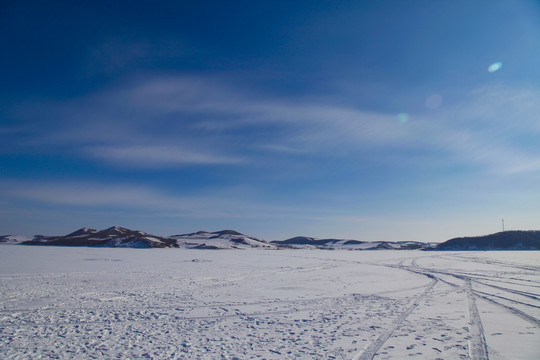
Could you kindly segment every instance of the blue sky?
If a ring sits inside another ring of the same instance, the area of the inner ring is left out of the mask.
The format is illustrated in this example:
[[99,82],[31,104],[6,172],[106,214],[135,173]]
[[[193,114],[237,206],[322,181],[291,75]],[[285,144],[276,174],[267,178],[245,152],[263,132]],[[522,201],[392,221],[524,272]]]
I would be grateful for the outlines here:
[[99,228],[119,225],[162,235],[229,228],[273,241],[299,235],[377,240],[443,241],[452,237],[499,232],[503,217],[508,229],[536,229],[540,228],[540,6],[536,1],[428,1],[197,1],[66,2],[6,1],[0,5],[0,32],[4,54],[0,59],[0,234],[64,234],[84,226]]

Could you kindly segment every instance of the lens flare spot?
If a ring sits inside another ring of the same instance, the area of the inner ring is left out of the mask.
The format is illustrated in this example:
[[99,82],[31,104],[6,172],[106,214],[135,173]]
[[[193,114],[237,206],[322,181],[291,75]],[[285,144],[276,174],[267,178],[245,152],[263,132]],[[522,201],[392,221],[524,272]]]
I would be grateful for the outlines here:
[[399,124],[403,124],[407,122],[408,122],[409,118],[408,114],[404,113],[399,113],[396,118],[396,119]]
[[438,94],[433,94],[429,96],[428,96],[425,102],[425,106],[430,109],[435,109],[441,106],[443,101],[442,96]]
[[495,72],[499,70],[502,66],[502,62],[495,62],[488,67],[488,71],[491,72]]

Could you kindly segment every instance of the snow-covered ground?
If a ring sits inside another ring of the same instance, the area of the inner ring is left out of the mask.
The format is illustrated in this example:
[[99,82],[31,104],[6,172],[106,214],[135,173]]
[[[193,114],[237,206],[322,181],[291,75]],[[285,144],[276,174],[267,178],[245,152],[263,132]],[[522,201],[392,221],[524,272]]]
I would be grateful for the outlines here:
[[540,359],[540,252],[442,252],[396,251],[246,250],[132,249],[0,246],[0,359],[11,359],[357,359]]

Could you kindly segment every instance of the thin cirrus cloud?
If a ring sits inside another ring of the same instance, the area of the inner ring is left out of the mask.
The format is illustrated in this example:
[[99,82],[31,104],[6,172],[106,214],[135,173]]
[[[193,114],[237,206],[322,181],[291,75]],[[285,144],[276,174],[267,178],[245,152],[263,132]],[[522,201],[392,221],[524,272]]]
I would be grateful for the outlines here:
[[[393,114],[376,113],[344,106],[327,105],[324,101],[275,98],[262,95],[256,96],[222,82],[212,80],[177,77],[173,79],[152,79],[133,88],[126,89],[121,96],[127,102],[135,104],[144,112],[176,114],[198,114],[204,116],[195,126],[208,130],[222,131],[226,130],[270,125],[287,127],[292,130],[299,126],[304,132],[309,128],[326,132],[330,127],[343,134],[350,133],[351,128],[355,130],[354,134],[370,141],[386,140],[394,136],[388,124],[393,122]],[[396,128],[393,132],[402,132]]]
[[537,118],[540,113],[540,92],[536,89],[528,87],[518,88],[503,87],[499,85],[493,85],[476,89],[468,94],[471,100],[458,106],[451,106],[430,118],[422,121],[441,123],[432,130],[433,135],[431,147],[442,149],[453,155],[456,159],[465,164],[475,163],[488,169],[493,173],[497,173],[505,175],[540,171],[538,154],[540,150],[540,145],[536,140],[540,134],[540,126]]
[[307,101],[298,102],[261,96],[255,97],[224,83],[203,78],[178,78],[171,79],[149,79],[136,84],[117,87],[68,102],[45,108],[39,105],[25,110],[27,117],[36,119],[40,113],[51,114],[54,131],[40,130],[40,136],[32,141],[34,145],[53,148],[65,145],[81,156],[111,163],[145,167],[169,167],[191,165],[243,164],[250,163],[256,152],[293,153],[330,153],[333,147],[377,146],[399,141],[407,136],[408,129],[395,126],[392,114],[383,114]]
[[4,198],[13,199],[20,199],[45,204],[80,207],[97,208],[101,207],[130,209],[137,212],[143,212],[147,211],[164,213],[173,212],[183,216],[190,216],[195,217],[199,214],[223,216],[227,207],[240,208],[240,205],[231,200],[217,196],[210,197],[200,196],[180,196],[160,191],[151,187],[136,186],[125,183],[115,185],[91,182],[76,182],[62,181],[58,182],[6,181],[0,181],[1,187],[0,193]]
[[443,159],[459,164],[474,164],[502,174],[539,171],[537,156],[538,144],[523,145],[523,140],[539,134],[540,130],[537,117],[540,112],[540,94],[535,88],[514,88],[491,84],[469,92],[467,98],[458,102],[446,101],[435,109],[429,108],[409,115],[409,121],[403,125],[396,121],[396,114],[387,111],[374,112],[343,105],[339,106],[327,103],[323,100],[298,100],[251,94],[226,82],[202,77],[177,77],[152,77],[119,86],[66,103],[58,104],[54,110],[55,131],[40,135],[45,146],[71,145],[79,155],[109,164],[120,164],[131,167],[171,167],[195,165],[245,165],[258,163],[258,157],[266,153],[298,156],[320,154],[327,156],[357,156],[359,150],[369,150],[369,156],[381,154],[390,149],[401,149],[397,154],[408,162],[423,158],[423,154],[440,153]]
[[226,219],[237,218],[258,219],[281,218],[284,214],[300,219],[320,219],[325,209],[304,208],[298,205],[288,204],[262,203],[248,198],[247,194],[253,195],[254,190],[249,187],[244,186],[216,189],[210,194],[204,193],[185,195],[180,195],[152,187],[146,186],[139,186],[127,183],[112,184],[95,182],[59,181],[16,181],[0,180],[0,197],[4,199],[14,199],[22,201],[28,201],[47,206],[58,206],[92,210],[107,209],[114,211],[123,209],[132,213],[142,214],[149,213],[155,216],[196,218],[217,218]]
[[[222,133],[231,130],[253,130],[260,126],[271,127],[270,130],[286,129],[291,135],[313,133],[317,135],[332,134],[341,139],[335,141],[343,142],[343,136],[352,137],[351,141],[362,140],[372,143],[393,141],[404,134],[407,130],[394,126],[394,114],[371,112],[344,106],[329,105],[319,100],[303,100],[275,98],[263,95],[257,96],[248,94],[243,90],[229,85],[223,81],[179,77],[171,79],[150,79],[132,87],[127,87],[111,93],[105,93],[106,101],[112,106],[107,106],[111,112],[122,114],[121,107],[135,109],[138,114],[143,114],[144,118],[138,121],[155,121],[156,117],[167,117],[169,124],[173,126],[180,123],[210,132]],[[192,124],[189,119],[197,119]],[[270,131],[269,137],[275,135]]]
[[108,146],[89,147],[86,151],[89,156],[107,161],[107,162],[118,163],[131,167],[148,167],[152,168],[159,167],[166,167],[180,165],[193,165],[197,164],[204,165],[228,165],[245,163],[247,160],[239,156],[225,156],[209,153],[199,152],[189,149],[185,149],[177,146],[157,145],[143,145],[139,146],[135,145],[112,145]]

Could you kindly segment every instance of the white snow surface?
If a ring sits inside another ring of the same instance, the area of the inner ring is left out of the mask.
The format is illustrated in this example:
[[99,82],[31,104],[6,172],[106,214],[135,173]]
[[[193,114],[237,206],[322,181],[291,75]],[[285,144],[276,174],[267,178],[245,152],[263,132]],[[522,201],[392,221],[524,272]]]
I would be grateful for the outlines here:
[[283,250],[207,251],[184,249],[129,249],[20,246],[1,246],[0,251],[0,359],[9,359],[378,359],[538,359],[540,352],[540,252],[485,252],[357,251]]

